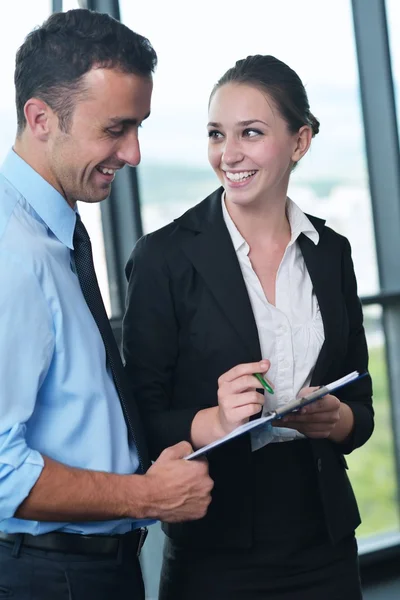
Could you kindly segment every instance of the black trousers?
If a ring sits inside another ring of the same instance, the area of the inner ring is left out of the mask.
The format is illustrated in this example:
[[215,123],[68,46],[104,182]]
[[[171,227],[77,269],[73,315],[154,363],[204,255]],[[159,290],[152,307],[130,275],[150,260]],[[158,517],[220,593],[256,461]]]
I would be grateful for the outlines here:
[[23,547],[19,550],[11,544],[0,541],[0,599],[23,600],[145,600],[144,587],[138,558],[126,548],[122,548],[114,558],[89,555],[66,554]]
[[228,548],[223,550],[212,547],[212,539],[207,550],[197,549],[194,539],[189,547],[167,538],[165,546],[159,600],[358,600],[362,598],[359,578],[357,544],[353,532],[335,546],[331,543],[326,528],[310,446],[307,440],[272,444],[254,453],[252,457],[253,540],[251,548]]
[[255,543],[251,549],[220,552],[216,551],[199,551],[183,549],[167,538],[164,553],[164,561],[161,579],[159,600],[361,600],[361,595],[357,556],[357,548],[355,540],[353,535],[335,547],[326,542],[316,546],[295,565],[273,564],[270,551],[262,542]]

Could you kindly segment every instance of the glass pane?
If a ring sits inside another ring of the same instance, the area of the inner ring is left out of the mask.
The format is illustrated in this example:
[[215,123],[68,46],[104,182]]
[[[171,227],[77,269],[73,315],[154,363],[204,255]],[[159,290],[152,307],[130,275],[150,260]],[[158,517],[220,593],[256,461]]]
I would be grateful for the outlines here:
[[[95,267],[100,289],[108,316],[111,317],[112,315],[107,267],[101,215],[101,211],[100,204],[87,204],[79,201],[78,205],[80,213],[90,236],[91,240]],[[78,0],[63,0],[63,12],[74,9],[82,8]]]
[[[13,79],[14,75],[15,55],[18,48],[23,42],[25,37],[34,27],[39,25],[50,15],[52,8],[52,0],[35,0],[35,2],[8,2],[7,7],[7,18],[0,19],[0,51],[2,58],[2,92],[0,96],[0,126],[1,130],[0,143],[0,163],[2,162],[9,149],[13,145],[16,132],[16,117]],[[101,222],[100,205],[84,206],[80,205],[79,209],[92,241],[94,260],[101,290],[106,308],[109,315],[111,314],[108,280],[104,248],[103,232]],[[78,0],[67,0],[64,4],[66,9],[79,8]]]
[[395,466],[393,433],[391,423],[391,417],[384,338],[382,323],[382,307],[374,305],[364,308],[365,327],[367,336],[370,358],[369,370],[373,381],[375,418],[375,429],[371,438],[364,447],[358,449],[347,458],[349,466],[349,475],[355,491],[363,521],[357,532],[358,537],[362,539],[368,536],[399,530],[399,517]]
[[386,9],[391,56],[392,66],[392,74],[394,82],[397,116],[397,124],[400,132],[400,122],[399,118],[400,114],[400,42],[398,33],[400,26],[400,3],[396,0],[386,0]]
[[95,268],[97,277],[103,300],[108,316],[112,316],[108,276],[102,225],[100,204],[78,202],[78,208],[84,223],[88,231],[91,241]]
[[1,133],[0,138],[0,164],[14,142],[16,131],[16,118],[14,84],[15,54],[29,32],[36,26],[41,24],[51,13],[51,0],[35,0],[35,2],[7,2],[6,12],[0,20],[0,39],[1,71],[0,122]]
[[[334,2],[276,0],[250,0],[246,5],[247,22],[242,19],[243,6],[236,2],[204,0],[196,6],[195,19],[191,16],[184,0],[157,1],[135,5],[129,0],[120,0],[121,16],[124,23],[150,39],[160,58],[154,79],[155,83],[151,115],[141,131],[142,161],[139,170],[143,224],[146,233],[166,224],[212,192],[219,184],[207,161],[207,140],[206,131],[208,98],[212,88],[221,75],[239,59],[251,54],[272,54],[284,61],[297,71],[306,86],[312,111],[321,121],[321,129],[308,154],[293,174],[289,194],[305,211],[328,220],[327,224],[350,239],[360,295],[375,294],[379,288],[359,91],[358,76],[350,0],[338,0]],[[365,310],[368,338],[371,345],[371,372],[375,382],[376,428],[373,436],[366,446],[349,457],[350,475],[359,501],[363,522],[358,532],[361,540],[382,532],[398,530],[395,475],[386,367],[380,309],[372,307]],[[160,531],[153,527],[144,554],[144,562],[153,565],[159,561]],[[156,596],[157,582],[147,578],[148,591]]]
[[69,10],[80,8],[82,8],[82,6],[80,6],[79,0],[62,0],[62,8],[63,12],[65,12]]
[[[128,0],[120,0],[122,19],[126,24],[149,38],[159,55],[159,63],[156,74],[151,116],[141,131],[142,161],[139,172],[144,230],[148,232],[162,226],[211,193],[219,184],[207,161],[207,140],[206,131],[208,98],[215,81],[238,59],[254,53],[272,54],[286,62],[297,71],[306,86],[312,111],[321,120],[321,131],[313,142],[312,148],[293,175],[289,195],[306,211],[326,219],[329,225],[350,238],[361,295],[371,294],[379,290],[358,88],[358,81],[350,0],[342,0],[329,3],[311,0],[301,2],[266,0],[250,0],[245,11],[255,16],[247,26],[238,17],[240,6],[227,0],[204,0],[197,9],[195,24],[188,14],[186,4],[181,0],[134,5]],[[299,26],[307,23],[299,44]],[[171,14],[180,15],[180,19],[171,19]],[[210,32],[205,42],[205,32]]]

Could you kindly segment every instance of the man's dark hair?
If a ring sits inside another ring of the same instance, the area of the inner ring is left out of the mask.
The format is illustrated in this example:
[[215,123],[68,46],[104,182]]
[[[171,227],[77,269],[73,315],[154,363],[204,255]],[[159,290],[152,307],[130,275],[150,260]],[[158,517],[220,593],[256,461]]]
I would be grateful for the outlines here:
[[42,25],[31,32],[17,52],[15,73],[16,101],[18,128],[19,135],[25,127],[24,106],[28,99],[36,97],[46,102],[57,115],[61,129],[68,131],[76,100],[85,90],[82,77],[94,67],[113,68],[125,73],[131,73],[149,78],[157,65],[157,55],[148,39],[134,32],[118,21],[108,15],[84,9],[77,9],[62,13],[54,13]]

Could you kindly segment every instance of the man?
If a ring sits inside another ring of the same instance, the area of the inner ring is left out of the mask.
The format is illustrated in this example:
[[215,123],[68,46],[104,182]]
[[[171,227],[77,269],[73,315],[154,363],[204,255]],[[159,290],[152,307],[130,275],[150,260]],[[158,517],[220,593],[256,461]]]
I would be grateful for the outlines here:
[[17,53],[15,77],[18,130],[15,143],[0,171],[0,553],[0,595],[18,600],[71,598],[76,599],[144,599],[143,585],[137,556],[143,539],[143,527],[156,519],[173,522],[201,518],[207,510],[212,486],[205,463],[182,460],[192,449],[185,441],[165,451],[146,473],[147,459],[135,405],[124,381],[122,366],[100,296],[92,264],[90,242],[76,209],[76,201],[99,202],[107,198],[117,169],[139,164],[138,127],[149,116],[153,73],[157,58],[150,42],[108,16],[81,9],[52,15],[41,27],[31,32]]

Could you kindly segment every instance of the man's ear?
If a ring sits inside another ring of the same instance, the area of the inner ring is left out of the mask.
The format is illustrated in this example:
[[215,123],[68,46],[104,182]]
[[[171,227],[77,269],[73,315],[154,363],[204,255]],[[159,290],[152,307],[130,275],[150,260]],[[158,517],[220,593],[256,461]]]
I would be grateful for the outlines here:
[[40,99],[36,98],[31,98],[26,103],[24,107],[24,112],[27,126],[34,137],[41,141],[46,141],[51,130],[55,115],[49,105]]

